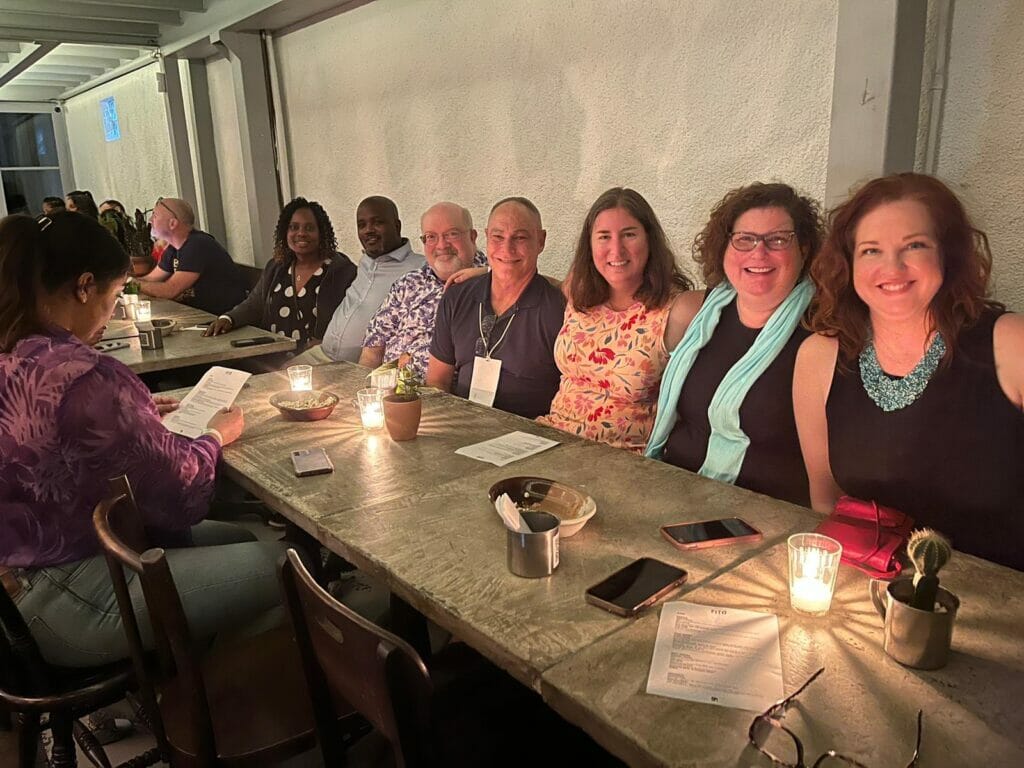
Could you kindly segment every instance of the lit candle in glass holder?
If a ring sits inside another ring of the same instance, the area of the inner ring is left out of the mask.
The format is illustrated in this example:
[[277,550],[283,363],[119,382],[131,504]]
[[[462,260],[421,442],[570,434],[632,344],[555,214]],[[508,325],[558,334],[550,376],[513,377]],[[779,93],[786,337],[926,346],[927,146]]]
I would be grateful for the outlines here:
[[288,367],[287,371],[290,382],[291,390],[295,392],[306,391],[312,391],[312,366],[308,365],[295,365]]
[[139,301],[136,312],[136,320],[143,322],[148,322],[152,320],[151,301]]
[[842,553],[842,546],[838,541],[816,533],[801,533],[788,537],[789,565],[789,583],[792,608],[801,613],[817,616],[826,614],[830,606]]
[[372,387],[359,390],[357,396],[363,430],[372,431],[381,429],[384,425],[383,402],[383,390]]

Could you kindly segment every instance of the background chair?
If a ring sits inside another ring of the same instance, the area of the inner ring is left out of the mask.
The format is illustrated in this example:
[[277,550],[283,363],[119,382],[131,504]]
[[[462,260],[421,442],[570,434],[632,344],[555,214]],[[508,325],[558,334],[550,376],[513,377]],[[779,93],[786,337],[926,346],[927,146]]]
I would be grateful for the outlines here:
[[[0,587],[0,709],[14,714],[18,741],[18,765],[22,768],[35,768],[42,731],[52,730],[53,742],[50,765],[54,768],[73,768],[77,765],[75,741],[93,765],[103,768],[110,768],[110,763],[104,750],[79,718],[120,700],[136,685],[131,665],[128,661],[96,668],[76,669],[61,668],[51,665],[44,660],[18,608],[5,590]],[[157,750],[151,750],[131,761],[134,768],[153,765],[161,758]]]
[[[153,707],[154,735],[173,766],[270,765],[314,747],[313,717],[297,649],[287,626],[234,643],[220,644],[208,651],[204,641],[191,636],[181,600],[162,548],[140,551],[145,544],[140,517],[125,479],[120,480],[117,494],[99,504],[94,513],[94,525],[107,558],[144,702]],[[147,661],[129,594],[124,567],[138,575],[150,616],[157,659],[156,667]],[[346,733],[362,729],[352,717],[340,724],[335,713],[334,727]],[[341,703],[342,714],[349,715],[352,709]]]

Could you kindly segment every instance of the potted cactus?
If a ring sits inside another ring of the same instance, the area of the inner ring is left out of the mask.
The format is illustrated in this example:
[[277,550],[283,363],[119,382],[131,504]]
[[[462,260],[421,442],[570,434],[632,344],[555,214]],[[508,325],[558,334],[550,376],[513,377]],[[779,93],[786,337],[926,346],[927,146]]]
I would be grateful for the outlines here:
[[924,528],[913,532],[907,544],[907,553],[915,568],[916,572],[913,578],[914,593],[909,603],[913,608],[926,611],[934,611],[938,594],[939,582],[938,573],[950,559],[952,550],[948,539],[932,529]]
[[883,620],[884,630],[883,650],[899,663],[913,668],[930,670],[940,668],[946,664],[951,646],[954,623],[960,603],[956,595],[939,586],[938,572],[951,558],[950,542],[942,535],[930,529],[922,529],[912,533],[907,546],[908,554],[916,569],[914,578],[901,578],[891,582],[873,578],[869,591],[874,606]]
[[422,414],[422,402],[419,396],[419,389],[423,384],[411,366],[405,365],[398,369],[395,392],[384,397],[384,414],[386,427],[393,440],[400,441],[415,439]]

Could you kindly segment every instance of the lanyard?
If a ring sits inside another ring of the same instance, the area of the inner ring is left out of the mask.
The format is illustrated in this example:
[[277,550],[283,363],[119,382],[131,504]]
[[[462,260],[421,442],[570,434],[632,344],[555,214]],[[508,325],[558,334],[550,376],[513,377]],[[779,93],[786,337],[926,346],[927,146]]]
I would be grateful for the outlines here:
[[483,346],[486,358],[490,359],[491,353],[496,351],[505,338],[511,325],[516,313],[514,311],[504,330],[496,343],[492,347],[488,348],[487,341],[483,329],[483,304],[481,303],[478,308],[478,326],[480,335],[480,339]]

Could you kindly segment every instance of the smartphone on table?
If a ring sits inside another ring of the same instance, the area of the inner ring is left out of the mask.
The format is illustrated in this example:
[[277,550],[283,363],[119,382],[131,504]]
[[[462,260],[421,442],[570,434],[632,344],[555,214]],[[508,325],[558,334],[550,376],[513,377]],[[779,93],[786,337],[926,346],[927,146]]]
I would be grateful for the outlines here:
[[683,584],[689,576],[685,570],[652,558],[645,557],[637,560],[616,572],[607,578],[586,590],[585,597],[587,602],[621,616],[633,616]]
[[323,448],[312,448],[292,451],[291,456],[296,476],[301,477],[332,473],[334,469],[333,464]]
[[763,538],[763,534],[747,522],[738,517],[664,526],[660,529],[663,536],[676,547],[683,550],[697,549],[736,543],[758,541]]

